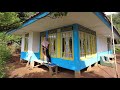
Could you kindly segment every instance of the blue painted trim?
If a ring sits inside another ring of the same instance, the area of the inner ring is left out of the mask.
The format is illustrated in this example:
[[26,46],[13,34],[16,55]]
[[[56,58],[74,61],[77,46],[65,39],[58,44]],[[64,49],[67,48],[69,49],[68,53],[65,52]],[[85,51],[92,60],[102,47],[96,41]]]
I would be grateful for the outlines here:
[[73,27],[73,35],[74,49],[74,62],[77,70],[78,66],[77,68],[78,65],[76,64],[80,62],[79,56],[80,58],[80,51],[79,47],[80,49],[79,44],[79,31],[78,33],[79,29],[78,27],[80,26],[78,24],[74,24]]
[[[102,16],[104,15],[100,12],[96,12],[94,13],[105,25],[109,26],[107,27],[111,29],[109,30],[113,30],[111,28],[111,23],[106,20],[105,17],[106,16]],[[120,35],[116,29],[115,28],[113,29],[117,36],[120,37]]]
[[[97,53],[97,56],[93,58],[88,59],[83,61],[80,60],[76,63],[77,60],[66,60],[59,58],[51,58],[52,63],[53,63],[59,66],[60,67],[65,68],[70,70],[79,71],[95,63],[96,62],[100,61],[100,56],[107,54],[108,54],[108,51],[105,52]],[[30,53],[26,52],[21,52],[21,57],[19,58],[26,60],[28,60],[28,54]],[[35,59],[39,60],[40,55],[39,57],[40,54],[39,51],[38,53],[33,53],[32,56],[31,60],[35,60]],[[112,49],[110,52],[112,53]]]
[[99,61],[100,61],[100,56],[107,54],[108,54],[108,51],[104,51],[106,52],[96,53],[98,54],[94,57],[93,58],[87,59],[83,61],[81,61],[81,60],[76,63],[75,61],[67,60],[66,60],[59,58],[54,58],[50,59],[53,61],[51,62],[59,66],[60,67],[72,70],[77,71],[79,71]]
[[113,50],[108,51],[111,53],[109,54],[113,54]]
[[46,38],[48,38],[48,31],[46,31]]
[[95,57],[88,59],[80,61],[80,64],[78,64],[78,68],[79,66],[78,70],[81,70],[97,62],[97,56]]
[[[21,52],[21,54],[20,58],[24,60],[29,60],[28,55],[30,54],[27,52]],[[35,59],[39,60],[40,56],[40,52],[36,53],[31,54],[32,57],[31,60],[37,60]]]
[[[40,38],[40,40],[39,40],[39,46],[38,46],[39,47],[39,52],[41,52],[41,48],[40,48],[41,47],[41,37],[39,37]],[[40,55],[39,55],[39,59],[40,59]],[[39,33],[40,34],[40,33]],[[40,53],[39,53],[40,54]]]
[[97,53],[97,57],[99,62],[100,60],[100,56],[102,56],[110,53],[109,52],[111,53],[109,54],[113,54],[112,51],[112,50],[104,52]]
[[76,67],[73,60],[66,60],[59,58],[51,58],[52,63],[53,63],[59,66],[60,67],[71,70],[76,70]]
[[11,31],[7,32],[7,34],[11,34],[16,31],[28,25],[33,23],[38,20],[45,17],[46,16],[50,14],[50,12],[45,12],[43,13],[41,15],[41,13],[38,15],[34,17],[26,22],[21,26],[17,29],[15,29]]
[[[77,64],[78,66],[77,70],[81,70],[99,61],[100,61],[100,56],[102,56],[108,54],[108,51],[103,52],[97,53],[97,55],[95,57],[81,61],[79,61],[81,62]],[[111,52],[111,54],[112,54],[112,53]]]

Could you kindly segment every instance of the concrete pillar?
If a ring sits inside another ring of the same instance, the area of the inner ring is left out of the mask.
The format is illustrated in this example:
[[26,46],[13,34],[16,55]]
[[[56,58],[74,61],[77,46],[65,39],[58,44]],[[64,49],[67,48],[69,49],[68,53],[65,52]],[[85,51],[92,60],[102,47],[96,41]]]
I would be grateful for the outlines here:
[[80,53],[79,40],[79,28],[77,27],[80,27],[76,24],[74,24],[73,27],[73,37],[74,41],[73,39],[74,46],[73,44],[74,48],[74,52],[73,50],[74,54],[74,64],[76,68],[75,71],[75,77],[79,76],[80,74],[79,70],[80,68],[79,69],[80,61]]
[[75,78],[80,78],[81,76],[81,72],[79,71],[75,71],[74,74],[75,74]]

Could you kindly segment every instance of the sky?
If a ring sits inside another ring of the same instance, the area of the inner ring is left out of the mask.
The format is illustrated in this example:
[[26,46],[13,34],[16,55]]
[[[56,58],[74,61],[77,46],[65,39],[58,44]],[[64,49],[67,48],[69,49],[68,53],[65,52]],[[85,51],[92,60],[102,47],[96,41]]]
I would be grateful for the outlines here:
[[116,14],[117,12],[103,12],[107,15],[110,15],[112,13],[112,14]]

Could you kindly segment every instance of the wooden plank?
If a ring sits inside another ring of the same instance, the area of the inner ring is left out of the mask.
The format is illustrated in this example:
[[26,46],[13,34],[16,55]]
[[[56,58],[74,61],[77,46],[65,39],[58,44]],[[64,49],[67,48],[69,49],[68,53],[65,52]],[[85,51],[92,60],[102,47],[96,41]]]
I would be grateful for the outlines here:
[[[49,69],[50,76],[51,75],[55,74],[53,73],[57,74],[58,70],[58,66],[54,64],[50,64],[46,61],[40,60],[35,60],[30,64],[33,66],[34,63],[33,62],[37,62],[41,64],[42,65],[44,65],[48,67]],[[55,72],[53,72],[53,69],[55,69]]]
[[49,63],[47,61],[39,60],[34,60],[34,61],[42,64],[43,63]]
[[[50,75],[57,74],[58,72],[58,66],[54,64],[43,64],[49,68],[49,71]],[[52,70],[55,69],[55,72]]]

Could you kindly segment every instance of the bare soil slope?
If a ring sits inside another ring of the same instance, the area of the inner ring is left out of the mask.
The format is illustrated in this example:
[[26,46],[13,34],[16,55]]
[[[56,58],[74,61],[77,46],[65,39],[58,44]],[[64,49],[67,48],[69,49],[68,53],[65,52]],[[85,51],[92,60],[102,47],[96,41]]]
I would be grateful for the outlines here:
[[[61,68],[59,68],[59,71],[57,75],[55,75],[51,76],[48,71],[48,68],[44,66],[41,66],[37,68],[34,68],[32,71],[30,68],[26,67],[26,62],[24,62],[20,63],[20,60],[19,55],[14,55],[11,60],[7,63],[6,68],[7,66],[7,77],[10,78],[74,78],[74,73],[73,71]],[[82,70],[82,72],[80,77],[83,78],[116,78],[115,69],[110,67],[103,66],[102,67],[99,63],[98,66],[92,66],[91,70],[89,71],[88,72],[86,67],[86,69]],[[117,55],[117,64],[118,68],[119,68],[120,68],[120,54],[119,52]],[[118,70],[119,75],[120,73],[120,69],[119,69]]]

